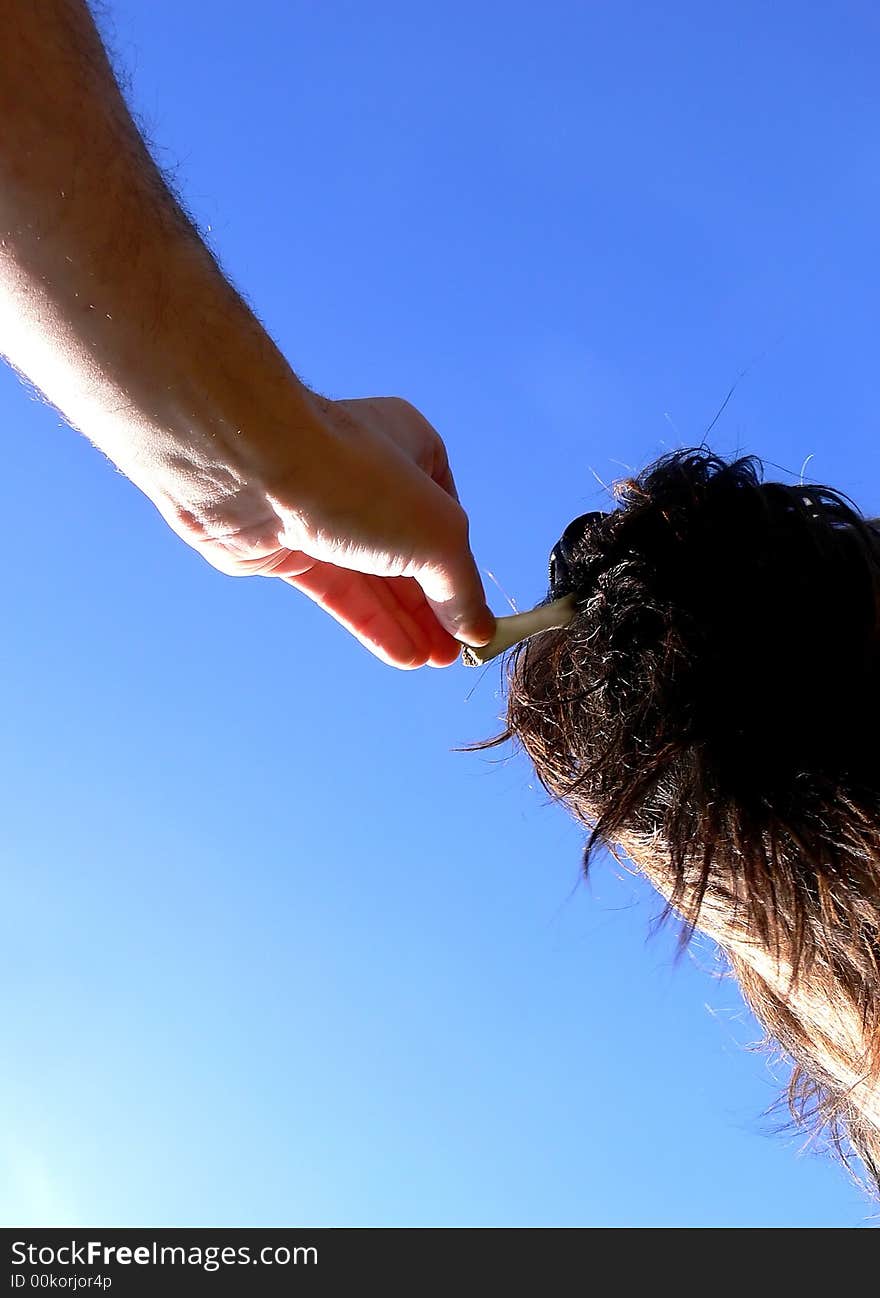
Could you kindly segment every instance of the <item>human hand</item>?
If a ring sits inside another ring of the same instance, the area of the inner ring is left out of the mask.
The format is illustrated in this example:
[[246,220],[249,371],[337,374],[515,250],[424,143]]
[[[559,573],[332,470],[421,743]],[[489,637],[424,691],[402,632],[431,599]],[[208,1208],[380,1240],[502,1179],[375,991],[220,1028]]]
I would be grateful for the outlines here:
[[172,528],[222,572],[275,574],[315,600],[383,660],[400,667],[453,662],[461,639],[477,645],[490,639],[494,626],[468,544],[467,529],[439,435],[413,407],[397,399],[327,402],[305,389],[251,309],[229,282],[153,163],[117,84],[85,0],[48,0],[38,5],[19,0],[4,7],[4,27],[19,56],[4,71],[3,113],[16,129],[0,140],[0,352],[149,497]]
[[489,641],[495,626],[468,543],[468,521],[458,499],[444,444],[430,423],[409,403],[396,397],[330,401],[310,395],[318,430],[283,429],[262,440],[260,455],[233,499],[209,512],[177,506],[173,517],[162,511],[175,530],[218,569],[229,574],[275,576],[309,596],[384,662],[399,668],[450,665],[458,657],[462,642],[478,645]]

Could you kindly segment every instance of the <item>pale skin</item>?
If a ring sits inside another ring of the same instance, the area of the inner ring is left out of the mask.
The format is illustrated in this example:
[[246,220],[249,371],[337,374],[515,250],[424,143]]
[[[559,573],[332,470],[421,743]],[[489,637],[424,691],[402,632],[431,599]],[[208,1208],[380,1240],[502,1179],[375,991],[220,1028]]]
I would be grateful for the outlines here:
[[[224,574],[276,576],[314,600],[382,661],[399,668],[450,665],[465,644],[487,644],[494,630],[443,442],[429,422],[408,401],[387,397],[331,401],[308,390],[220,270],[166,187],[133,123],[84,0],[0,0],[5,55],[0,70],[0,352],[149,498],[175,533]],[[282,267],[296,293],[296,267]]]

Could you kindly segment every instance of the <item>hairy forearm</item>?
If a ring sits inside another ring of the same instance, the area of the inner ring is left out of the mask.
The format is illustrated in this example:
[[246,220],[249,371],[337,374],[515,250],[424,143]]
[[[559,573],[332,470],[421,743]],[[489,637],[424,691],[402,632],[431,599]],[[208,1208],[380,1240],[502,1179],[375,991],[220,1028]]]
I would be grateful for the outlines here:
[[[206,502],[230,489],[229,475],[256,470],[261,437],[274,418],[311,430],[312,402],[265,331],[228,283],[164,183],[128,111],[84,0],[0,0],[6,51],[0,85],[0,351],[163,509],[174,509],[162,496],[169,477],[188,473],[202,480]],[[238,376],[244,372],[252,379],[244,393]]]
[[383,660],[397,666],[446,665],[456,658],[455,636],[478,645],[489,639],[495,626],[468,543],[467,518],[458,502],[442,439],[415,408],[393,397],[332,403],[307,390],[221,271],[162,180],[127,110],[84,0],[0,0],[4,58],[0,71],[0,352],[149,497],[175,532],[224,573],[280,576],[316,601]]

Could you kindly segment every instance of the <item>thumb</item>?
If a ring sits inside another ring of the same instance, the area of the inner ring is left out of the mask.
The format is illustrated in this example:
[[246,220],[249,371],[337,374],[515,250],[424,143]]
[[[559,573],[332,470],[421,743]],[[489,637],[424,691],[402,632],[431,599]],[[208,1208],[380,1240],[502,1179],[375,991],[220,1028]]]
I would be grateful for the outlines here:
[[467,644],[482,646],[489,642],[495,632],[495,618],[487,604],[481,578],[466,540],[443,560],[434,560],[413,573],[439,623],[456,639]]

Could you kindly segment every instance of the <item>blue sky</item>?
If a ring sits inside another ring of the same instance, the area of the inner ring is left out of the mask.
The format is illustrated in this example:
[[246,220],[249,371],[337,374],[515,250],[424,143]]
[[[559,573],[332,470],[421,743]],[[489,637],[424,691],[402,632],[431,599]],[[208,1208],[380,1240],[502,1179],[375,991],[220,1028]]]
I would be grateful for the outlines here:
[[[502,705],[498,670],[393,673],[281,582],[225,579],[188,551],[132,486],[3,370],[0,385],[6,459],[0,490],[8,540],[3,659],[0,966],[6,1059],[0,1078],[0,1221],[25,1225],[861,1225],[872,1208],[833,1163],[805,1154],[761,1116],[786,1078],[748,1047],[760,1034],[705,944],[674,967],[671,935],[647,940],[657,903],[647,885],[602,861],[589,887],[578,883],[581,831],[538,792],[525,759],[452,750],[495,731]],[[334,397],[399,394],[416,403],[447,439],[479,562],[523,608],[544,595],[546,552],[570,517],[605,501],[604,484],[673,447],[699,441],[735,379],[747,370],[709,440],[717,451],[756,451],[786,480],[802,471],[850,492],[868,513],[880,513],[877,453],[878,12],[867,4],[527,3],[315,3],[112,0],[106,22],[138,114],[224,264],[307,383]]]

